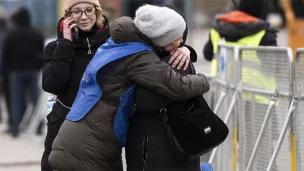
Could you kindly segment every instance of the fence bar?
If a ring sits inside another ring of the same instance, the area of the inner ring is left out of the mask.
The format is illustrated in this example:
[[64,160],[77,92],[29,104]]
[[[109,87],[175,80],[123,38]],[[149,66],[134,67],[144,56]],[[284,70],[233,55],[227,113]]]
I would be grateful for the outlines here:
[[46,102],[48,97],[48,93],[44,92],[43,92],[39,94],[41,95],[40,96],[37,103],[36,107],[34,109],[33,113],[33,117],[31,118],[29,126],[25,129],[25,133],[35,133],[40,123],[45,116],[46,118],[46,112],[47,114],[46,107]]
[[284,125],[280,135],[279,138],[278,142],[272,156],[270,162],[268,166],[267,171],[271,171],[272,167],[280,149],[284,139],[288,126],[291,116],[296,107],[295,108],[297,101],[294,99],[293,98],[290,106],[290,107],[288,111],[287,117],[284,123]]
[[[234,92],[233,97],[227,112],[226,116],[224,120],[224,123],[227,124],[232,114],[232,112],[237,100],[236,101],[237,95],[238,92]],[[214,159],[218,149],[218,147],[214,148],[211,154],[211,156],[208,162],[208,163],[212,163]]]
[[237,89],[235,88],[237,87],[231,84],[228,84],[227,82],[220,79],[215,79],[216,84],[220,85],[220,86],[228,88],[233,90]]
[[247,166],[246,171],[250,171],[250,170],[255,159],[256,155],[257,152],[263,136],[264,136],[265,131],[267,126],[267,124],[269,121],[272,111],[273,108],[276,103],[277,99],[274,97],[272,97],[269,104],[266,115],[263,122],[261,129],[257,138],[257,140],[254,147],[253,152],[251,155],[249,162]]
[[214,112],[214,113],[218,113],[218,109],[219,110],[222,103],[227,94],[225,91],[222,91],[220,95],[220,97],[215,107]]
[[[275,92],[267,90],[263,90],[254,88],[251,88],[243,86],[242,91],[249,92],[257,93],[263,95],[267,95],[269,96],[274,94]],[[281,92],[277,92],[279,93],[275,93],[280,97],[291,98],[291,95],[289,93]]]

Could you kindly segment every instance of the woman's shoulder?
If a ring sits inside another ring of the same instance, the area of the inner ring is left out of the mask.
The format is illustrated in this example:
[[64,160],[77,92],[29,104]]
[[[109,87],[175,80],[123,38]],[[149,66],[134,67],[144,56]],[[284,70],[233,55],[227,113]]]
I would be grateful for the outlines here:
[[58,39],[51,41],[48,43],[47,42],[46,48],[55,48],[56,47],[58,43]]
[[44,52],[47,53],[52,53],[57,46],[58,42],[58,40],[54,40],[46,44],[45,49],[44,47]]

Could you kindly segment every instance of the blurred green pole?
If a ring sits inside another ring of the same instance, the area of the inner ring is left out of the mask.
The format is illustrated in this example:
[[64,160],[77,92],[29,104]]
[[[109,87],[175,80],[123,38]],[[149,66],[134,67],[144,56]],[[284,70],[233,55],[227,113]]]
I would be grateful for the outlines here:
[[129,0],[122,0],[122,7],[123,7],[122,11],[122,15],[125,16],[129,15],[129,4],[128,6]]
[[188,33],[187,42],[188,44],[192,44],[192,34],[194,18],[194,13],[193,0],[186,0],[188,1],[183,1],[184,5],[183,4],[184,8],[184,12],[186,20],[188,27]]

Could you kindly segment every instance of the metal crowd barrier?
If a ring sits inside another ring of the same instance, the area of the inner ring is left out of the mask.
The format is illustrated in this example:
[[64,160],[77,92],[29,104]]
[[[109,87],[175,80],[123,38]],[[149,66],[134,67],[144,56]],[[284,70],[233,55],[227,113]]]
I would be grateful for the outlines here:
[[[239,111],[242,111],[238,114],[239,128],[239,141],[240,151],[239,164],[240,170],[253,171],[265,170],[272,161],[275,163],[272,168],[273,171],[278,171],[278,168],[285,170],[290,170],[289,143],[289,139],[284,136],[280,136],[284,125],[284,121],[288,114],[289,105],[292,95],[292,56],[290,48],[268,47],[241,47],[239,51],[241,74],[241,81],[242,85],[241,92],[241,96],[239,106]],[[277,149],[279,140],[283,143],[283,147],[274,161],[272,156],[275,149]]]
[[[297,132],[300,130],[296,113],[301,110],[297,110],[297,99],[295,91],[297,80],[304,80],[300,78],[301,74],[304,70],[299,70],[300,66],[304,68],[304,62],[300,65],[293,65],[292,58],[293,60],[291,48],[269,47],[236,47],[220,44],[219,51],[215,56],[217,60],[217,74],[211,81],[212,87],[215,87],[208,97],[214,97],[207,100],[209,104],[214,104],[214,112],[220,116],[228,126],[230,130],[230,134],[225,142],[213,150],[209,161],[213,166],[215,170],[225,170],[259,171],[263,170],[272,171],[290,170],[294,171],[299,170],[302,159],[299,153],[299,145],[300,139]],[[303,53],[304,57],[304,49],[300,49],[297,54]],[[301,57],[297,57],[298,61],[301,61]],[[304,147],[301,152],[304,154]]]
[[[214,56],[217,62],[216,69],[216,75],[212,82],[212,87],[215,87],[214,93],[213,104],[215,104],[214,108],[214,112],[219,115],[229,127],[230,132],[226,140],[220,147],[216,148],[212,151],[208,162],[213,164],[214,170],[225,170],[229,169],[235,170],[236,166],[236,150],[237,145],[236,141],[237,135],[237,127],[236,122],[237,116],[233,115],[237,109],[235,108],[236,100],[236,95],[235,93],[239,78],[236,76],[238,72],[238,51],[237,47],[221,44],[220,43],[218,53]],[[230,158],[232,160],[226,160]]]

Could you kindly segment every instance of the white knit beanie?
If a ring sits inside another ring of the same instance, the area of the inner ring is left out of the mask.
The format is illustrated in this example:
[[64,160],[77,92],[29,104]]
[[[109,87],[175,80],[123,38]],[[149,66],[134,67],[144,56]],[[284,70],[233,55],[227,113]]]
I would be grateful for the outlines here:
[[81,3],[89,3],[94,5],[95,6],[100,7],[100,5],[99,0],[66,0],[65,9],[70,9],[75,5]]
[[136,10],[136,14],[135,16],[134,23],[139,30],[141,32],[153,41],[154,44],[159,47],[165,47],[179,38],[182,37],[186,27],[186,23],[182,16],[172,9],[166,7],[162,7],[151,5],[143,5]]

